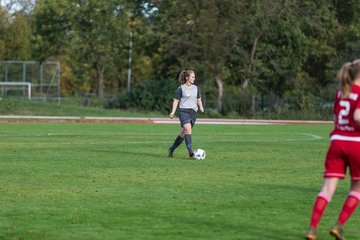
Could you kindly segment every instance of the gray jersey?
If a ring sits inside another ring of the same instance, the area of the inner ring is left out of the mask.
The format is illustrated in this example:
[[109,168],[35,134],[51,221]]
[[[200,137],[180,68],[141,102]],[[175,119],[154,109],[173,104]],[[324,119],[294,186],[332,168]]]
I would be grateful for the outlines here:
[[183,84],[177,89],[176,94],[176,99],[180,101],[179,106],[180,109],[192,109],[197,112],[198,111],[198,107],[197,100],[200,99],[201,99],[199,91],[197,86],[193,84],[190,86]]

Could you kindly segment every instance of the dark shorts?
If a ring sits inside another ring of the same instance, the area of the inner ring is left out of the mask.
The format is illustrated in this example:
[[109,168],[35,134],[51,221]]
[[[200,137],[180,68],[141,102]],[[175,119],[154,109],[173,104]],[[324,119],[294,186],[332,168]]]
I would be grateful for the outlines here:
[[196,111],[195,111],[192,109],[180,109],[179,113],[179,117],[181,125],[182,128],[183,126],[184,125],[188,123],[191,123],[192,128],[195,124],[196,120]]

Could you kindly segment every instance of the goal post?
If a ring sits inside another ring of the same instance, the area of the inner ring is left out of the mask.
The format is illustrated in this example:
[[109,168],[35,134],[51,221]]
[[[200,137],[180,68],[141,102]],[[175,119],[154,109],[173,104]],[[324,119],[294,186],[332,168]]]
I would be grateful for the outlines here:
[[3,92],[5,90],[3,89],[7,86],[23,87],[27,87],[27,96],[30,101],[31,97],[31,92],[32,84],[29,82],[0,82],[0,85],[2,89]]

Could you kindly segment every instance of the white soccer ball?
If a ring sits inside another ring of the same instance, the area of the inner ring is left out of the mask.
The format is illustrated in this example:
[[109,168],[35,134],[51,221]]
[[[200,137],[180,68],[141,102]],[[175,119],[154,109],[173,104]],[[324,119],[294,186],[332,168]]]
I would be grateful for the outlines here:
[[204,150],[202,149],[196,149],[194,152],[194,159],[199,160],[204,160],[206,156],[206,154]]

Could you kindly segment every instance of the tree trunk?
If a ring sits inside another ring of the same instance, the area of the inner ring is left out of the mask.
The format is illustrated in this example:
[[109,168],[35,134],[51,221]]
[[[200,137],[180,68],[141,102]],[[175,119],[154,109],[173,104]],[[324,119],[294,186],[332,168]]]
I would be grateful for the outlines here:
[[245,80],[243,84],[242,83],[242,88],[245,89],[247,88],[251,79],[252,72],[254,69],[254,63],[255,55],[257,47],[258,42],[260,38],[264,32],[264,30],[261,30],[257,35],[254,40],[249,61],[249,63],[246,68],[245,73]]
[[255,112],[256,108],[256,95],[254,94],[253,93],[252,98],[251,111],[254,112]]
[[218,93],[217,100],[217,109],[219,113],[223,113],[223,81],[221,79],[220,74],[216,74],[215,77],[216,84]]

